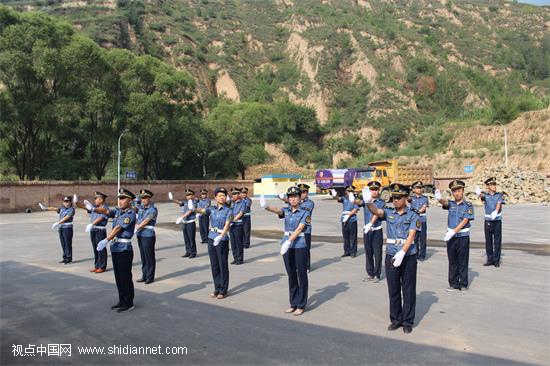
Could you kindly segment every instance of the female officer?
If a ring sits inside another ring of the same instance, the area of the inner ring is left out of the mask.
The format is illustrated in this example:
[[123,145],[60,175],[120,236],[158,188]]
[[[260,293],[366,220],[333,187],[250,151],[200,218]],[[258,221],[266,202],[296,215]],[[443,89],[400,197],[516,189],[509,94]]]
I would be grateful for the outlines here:
[[220,187],[215,190],[216,206],[210,206],[206,208],[198,208],[194,211],[201,214],[206,215],[210,218],[210,226],[208,237],[208,251],[210,259],[212,275],[214,282],[214,291],[210,296],[221,300],[227,296],[229,280],[228,260],[229,246],[229,239],[228,235],[230,224],[233,219],[232,209],[226,205],[227,191],[224,187]]
[[156,223],[158,212],[151,200],[153,193],[143,188],[140,192],[140,196],[141,202],[134,209],[137,213],[137,223],[135,229],[139,247],[142,266],[142,277],[136,281],[139,282],[143,282],[146,284],[154,283],[155,273],[155,267],[156,263],[155,256],[155,249],[156,237],[154,228]]
[[[73,202],[69,196],[64,196],[63,201],[63,206],[57,208],[55,207],[47,207],[40,203],[38,204],[41,209],[45,211],[56,211],[59,215],[59,220],[52,225],[52,230],[58,230],[63,254],[63,259],[59,263],[67,264],[72,263],[72,249],[73,227],[73,219],[75,214],[75,210],[73,206]],[[76,195],[75,200],[76,202]]]
[[304,233],[303,232],[307,225],[311,224],[310,212],[300,206],[301,200],[300,196],[301,192],[300,188],[293,186],[288,189],[287,194],[289,206],[283,208],[279,208],[268,206],[263,195],[260,196],[260,206],[268,211],[277,214],[280,218],[285,220],[285,231],[282,241],[281,251],[289,280],[289,290],[290,308],[285,311],[287,313],[293,313],[297,316],[304,314],[307,301],[308,283],[307,267],[308,251]]
[[[96,249],[98,243],[102,240],[106,238],[106,226],[108,222],[108,216],[97,212],[90,212],[90,222],[86,227],[85,232],[89,232],[94,254],[94,268],[90,269],[90,272],[101,273],[106,272],[107,262],[107,250],[106,248],[100,251]],[[107,209],[109,209],[105,202],[107,195],[97,191],[94,194],[94,207],[101,207]],[[77,203],[77,207],[84,209],[87,208],[82,204]]]

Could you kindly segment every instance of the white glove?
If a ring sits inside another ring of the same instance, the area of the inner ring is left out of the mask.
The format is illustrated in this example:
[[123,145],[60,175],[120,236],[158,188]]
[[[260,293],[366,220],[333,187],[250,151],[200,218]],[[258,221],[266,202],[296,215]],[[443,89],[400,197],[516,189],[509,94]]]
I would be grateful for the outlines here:
[[348,195],[348,200],[353,203],[355,200],[355,196],[353,192],[349,192]]
[[56,230],[60,225],[60,223],[58,222],[54,222],[56,223],[52,224],[52,230]]
[[85,232],[88,233],[90,232],[93,226],[92,222],[91,224],[90,222],[85,228]]
[[168,197],[171,202],[174,198],[172,192],[168,192]]
[[288,250],[291,245],[291,241],[289,240],[287,240],[282,244],[280,252],[282,256],[283,255],[288,251]]
[[482,192],[479,186],[476,185],[475,188],[475,194],[478,196],[480,196]]
[[197,220],[198,219],[203,215],[198,213],[197,213],[196,216]]
[[393,261],[393,266],[395,267],[399,267],[404,259],[405,253],[403,250],[400,250],[392,257]]
[[284,193],[279,193],[278,196],[281,200],[284,200],[286,196]]
[[332,196],[335,197],[336,197],[337,193],[335,189],[331,189],[330,191]]
[[444,237],[444,241],[446,241],[446,242],[450,240],[456,233],[452,229],[448,229],[448,230]]
[[363,201],[366,205],[367,204],[372,202],[372,193],[369,187],[367,186],[368,187],[364,187],[362,191]]
[[434,198],[438,201],[442,199],[442,196],[440,190],[437,189],[436,191],[435,189]]
[[134,234],[135,234],[142,229],[138,228],[137,224],[135,227]]
[[222,237],[223,236],[219,235],[213,240],[213,246],[218,246],[221,241]]
[[78,201],[78,197],[75,193],[73,196],[73,204],[76,204]]
[[498,214],[498,212],[499,211],[495,210],[490,214],[491,216],[491,220],[495,220]]
[[181,215],[180,218],[179,216],[175,223],[177,224],[181,224],[184,219]]
[[194,204],[192,199],[189,199],[188,202],[188,209],[190,210],[194,210]]
[[99,251],[100,251],[106,248],[106,247],[110,242],[110,241],[106,239],[102,239],[97,245],[96,250]]
[[85,206],[87,210],[93,212],[94,207],[89,201],[85,200],[83,201]]
[[39,206],[41,210],[47,210],[47,207],[42,204],[43,203],[38,203],[38,207]]
[[364,225],[364,233],[368,233],[371,229],[372,227],[372,223],[369,222],[368,224]]
[[259,199],[259,203],[261,208],[265,208],[267,207],[267,203],[264,195],[262,194],[261,194]]
[[343,215],[342,220],[343,223],[346,223],[348,220],[350,216],[347,214],[345,215]]
[[231,201],[231,195],[228,195],[226,199],[227,203],[230,203]]

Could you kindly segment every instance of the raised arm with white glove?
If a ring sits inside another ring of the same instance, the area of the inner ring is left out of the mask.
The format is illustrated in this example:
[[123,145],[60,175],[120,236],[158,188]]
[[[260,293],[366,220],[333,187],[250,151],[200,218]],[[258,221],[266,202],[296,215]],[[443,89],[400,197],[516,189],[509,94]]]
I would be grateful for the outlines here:
[[171,202],[174,198],[172,192],[168,192],[168,197]]
[[78,201],[78,197],[75,193],[73,196],[73,204],[75,204],[75,206]]
[[46,209],[48,208],[41,203],[38,203],[39,208],[44,211],[44,210],[48,210]]
[[87,211],[93,212],[94,208],[94,207],[89,201],[85,200],[83,202],[85,206]]
[[189,199],[188,202],[188,209],[190,210],[194,210],[194,203],[192,199]]
[[478,196],[480,196],[482,192],[479,186],[476,185],[475,188],[475,194]]
[[442,199],[442,195],[439,189],[436,189],[434,193],[434,198],[438,201],[440,201]]
[[348,195],[348,200],[353,203],[355,200],[355,196],[353,192],[349,192]]
[[367,186],[368,187],[364,187],[362,191],[362,199],[365,204],[372,203],[372,193],[369,187]]
[[287,196],[283,193],[279,193],[278,196],[281,200],[284,200],[286,197]]
[[267,203],[264,195],[262,194],[261,193],[259,200],[260,207],[265,209],[267,207]]

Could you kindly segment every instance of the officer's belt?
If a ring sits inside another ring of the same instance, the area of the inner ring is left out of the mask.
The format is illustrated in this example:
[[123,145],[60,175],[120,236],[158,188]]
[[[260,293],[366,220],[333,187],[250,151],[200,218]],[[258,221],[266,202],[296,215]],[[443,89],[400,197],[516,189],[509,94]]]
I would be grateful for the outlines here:
[[150,229],[154,230],[155,228],[155,226],[151,225],[147,225],[141,228],[144,229]]
[[116,238],[113,240],[117,243],[131,243],[131,239],[120,238]]
[[221,229],[212,227],[209,229],[210,231],[211,232],[221,233],[220,234],[223,232],[223,229]]
[[[294,232],[286,231],[284,232],[284,236],[288,236],[290,237],[293,233]],[[302,232],[297,236],[299,237],[303,237],[305,236],[303,232]]]
[[106,230],[106,226],[100,226],[94,225],[93,224],[92,229],[99,230]]
[[249,213],[246,213],[242,216],[250,216],[251,214],[251,212],[247,212]]
[[382,229],[382,225],[375,227],[371,227],[371,231],[376,231]]
[[401,245],[405,244],[406,240],[407,239],[388,239],[390,238],[386,239],[386,243],[388,244],[392,244]]
[[67,223],[64,223],[60,224],[60,227],[66,227],[73,226],[73,223],[71,222]]
[[242,219],[238,220],[232,221],[232,223],[242,223]]
[[[485,218],[492,218],[490,214],[489,215],[485,214],[485,216],[484,214]],[[501,213],[498,213],[495,218],[497,217],[501,217]]]
[[350,211],[343,211],[341,214],[344,215],[349,214],[352,212]]
[[[465,233],[470,231],[470,228],[465,228],[461,230],[457,233]],[[455,229],[448,228],[448,230],[453,230]]]
[[425,213],[420,213],[419,216],[424,217],[428,215]]
[[186,224],[193,223],[197,220],[195,219],[191,220],[183,220],[182,223]]

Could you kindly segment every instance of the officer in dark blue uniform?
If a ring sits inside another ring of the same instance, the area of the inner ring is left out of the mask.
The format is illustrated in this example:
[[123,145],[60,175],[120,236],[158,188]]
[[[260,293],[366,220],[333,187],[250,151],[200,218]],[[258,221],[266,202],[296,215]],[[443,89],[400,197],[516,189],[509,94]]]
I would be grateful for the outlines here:
[[281,242],[281,253],[283,257],[288,277],[290,307],[285,312],[298,316],[303,314],[307,303],[308,285],[307,262],[307,245],[305,239],[304,231],[307,225],[311,223],[310,211],[301,208],[300,188],[293,186],[288,189],[287,194],[289,206],[283,208],[279,208],[268,206],[263,195],[260,198],[260,206],[265,209],[278,215],[280,218],[285,220],[285,232]]
[[390,323],[388,330],[393,331],[402,326],[405,333],[410,333],[414,324],[416,297],[417,249],[414,240],[416,233],[421,230],[421,223],[419,215],[407,206],[408,187],[398,183],[394,183],[390,185],[393,207],[378,208],[372,201],[372,194],[367,186],[363,191],[363,200],[367,205],[370,212],[387,222],[387,242],[385,263],[390,305]]
[[[107,235],[106,230],[106,226],[108,222],[108,216],[97,212],[88,211],[90,214],[90,222],[86,227],[85,231],[90,233],[90,237],[94,256],[94,268],[90,269],[90,272],[101,273],[106,272],[107,262],[107,250],[106,248],[100,251],[96,249],[97,245],[101,240],[105,239]],[[93,206],[96,208],[100,207],[103,208],[108,209],[106,202],[107,195],[97,191],[94,194],[94,202]],[[84,205],[76,203],[79,208],[87,209]]]
[[231,224],[230,232],[231,248],[234,260],[230,264],[241,265],[244,261],[244,242],[243,219],[246,209],[245,204],[240,195],[240,189],[236,187],[232,187],[231,196],[232,203],[231,205],[232,213],[234,218]]
[[[197,212],[196,216],[199,222],[199,229],[201,240],[201,244],[205,244],[208,242],[209,230],[209,216],[198,213]],[[197,208],[204,209],[211,206],[211,201],[208,197],[208,190],[203,188],[200,192],[200,198],[197,204]]]
[[427,241],[427,209],[429,206],[429,200],[427,196],[423,195],[424,186],[422,181],[415,181],[412,185],[413,194],[409,198],[410,208],[415,211],[419,214],[422,226],[421,231],[416,234],[415,239],[415,243],[418,249],[418,259],[422,261],[426,259]]
[[45,211],[56,211],[59,215],[59,220],[52,225],[52,230],[58,230],[61,247],[62,248],[63,258],[59,263],[68,264],[72,263],[72,249],[73,227],[73,220],[75,213],[72,199],[68,196],[63,196],[63,206],[57,207],[45,207],[42,203],[38,203],[40,208]]
[[132,203],[135,198],[135,194],[121,187],[118,194],[118,208],[113,209],[95,207],[85,200],[86,208],[91,211],[106,214],[108,217],[113,218],[112,229],[107,238],[99,242],[97,248],[98,251],[103,250],[109,243],[112,258],[115,280],[118,290],[119,302],[111,307],[119,312],[124,312],[134,309],[134,287],[132,279],[132,272],[133,250],[131,240],[134,234],[136,222],[136,214],[132,207]]
[[140,192],[140,203],[135,206],[134,209],[137,213],[137,221],[135,230],[138,241],[138,243],[142,265],[142,277],[136,281],[139,282],[143,282],[147,284],[154,282],[156,265],[155,252],[156,236],[155,231],[155,227],[158,214],[158,211],[151,199],[154,194],[150,191],[143,188]]
[[502,238],[502,207],[505,203],[503,194],[496,190],[497,183],[495,177],[490,177],[484,182],[488,191],[482,192],[476,185],[476,192],[481,199],[484,205],[484,227],[487,261],[483,266],[492,266],[499,267],[500,265]]
[[347,196],[341,196],[334,190],[330,191],[334,199],[343,204],[343,210],[341,216],[341,221],[342,233],[344,241],[344,252],[340,257],[345,257],[349,256],[355,259],[357,252],[357,213],[359,210],[359,206],[355,204],[355,197],[352,201],[350,198],[353,194],[355,187],[349,185],[346,189]]
[[449,274],[448,276],[449,286],[446,290],[450,292],[458,290],[464,291],[468,291],[468,270],[470,239],[470,221],[474,220],[474,212],[472,204],[464,200],[464,191],[465,183],[460,180],[454,180],[449,184],[454,200],[443,199],[440,192],[436,189],[435,198],[441,203],[444,210],[448,210],[448,228],[444,238],[447,244],[447,250],[449,265]]
[[[377,283],[380,281],[382,265],[383,235],[382,220],[377,216],[372,214],[365,203],[361,198],[355,201],[360,207],[364,207],[364,225],[363,229],[364,235],[364,242],[366,258],[366,267],[367,277],[363,278],[363,282],[370,281]],[[381,183],[377,181],[370,181],[367,185],[369,188],[372,195],[372,203],[379,209],[383,209],[385,206],[385,202],[379,197],[381,185]]]
[[244,187],[241,190],[241,198],[244,203],[245,207],[245,212],[243,216],[243,245],[245,249],[250,247],[251,223],[251,210],[252,200],[248,196],[248,188]]
[[228,234],[230,230],[230,225],[233,220],[233,216],[232,209],[226,205],[227,191],[224,187],[217,187],[214,193],[216,204],[205,208],[197,208],[196,212],[209,217],[210,225],[208,237],[208,251],[210,259],[212,275],[214,283],[214,291],[211,295],[212,298],[223,299],[228,295],[229,277],[228,261],[229,245],[229,239]]
[[197,202],[194,196],[195,192],[189,188],[186,192],[186,201],[173,200],[181,207],[181,215],[176,224],[184,223],[182,228],[186,252],[182,257],[195,258],[197,253],[195,234],[196,236],[196,217],[195,210]]
[[309,198],[309,192],[310,186],[304,183],[299,183],[298,187],[301,191],[301,199],[300,208],[305,210],[309,212],[310,217],[309,222],[304,230],[304,234],[307,247],[307,267],[308,273],[311,269],[311,248],[312,226],[311,224],[313,211],[315,206],[314,202]]

